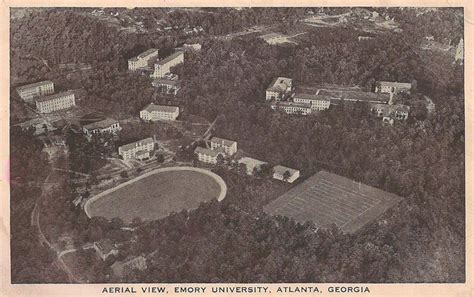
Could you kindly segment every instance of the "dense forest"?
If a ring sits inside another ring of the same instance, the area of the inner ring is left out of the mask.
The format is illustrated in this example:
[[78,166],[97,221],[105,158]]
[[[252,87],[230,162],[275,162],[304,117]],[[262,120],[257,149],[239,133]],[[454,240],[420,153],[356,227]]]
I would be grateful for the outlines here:
[[[361,42],[357,38],[360,32],[349,27],[314,28],[297,38],[298,45],[270,46],[259,38],[248,36],[225,41],[214,38],[203,38],[201,52],[186,54],[186,64],[176,69],[183,80],[183,88],[176,99],[185,113],[203,116],[212,121],[217,117],[216,135],[235,140],[246,153],[273,164],[280,164],[301,169],[304,177],[325,169],[405,197],[404,201],[377,221],[353,235],[342,234],[333,228],[315,230],[311,223],[301,225],[285,218],[272,218],[261,211],[268,199],[261,194],[268,191],[264,185],[221,171],[230,189],[225,201],[204,203],[195,211],[177,213],[158,221],[137,223],[137,240],[125,250],[132,255],[150,254],[147,270],[130,275],[124,280],[136,282],[461,282],[465,280],[464,95],[463,66],[453,63],[452,57],[419,49],[420,39],[430,34],[440,41],[448,37],[457,42],[463,35],[457,9],[440,9],[417,16],[415,10],[388,10],[401,25],[403,33],[387,32]],[[132,117],[152,96],[149,83],[143,76],[125,73],[126,59],[149,46],[168,50],[186,39],[179,35],[127,34],[73,11],[62,14],[51,12],[34,12],[26,19],[12,23],[12,76],[20,81],[56,77],[64,88],[85,88],[89,94],[81,104],[112,114]],[[273,112],[264,104],[264,91],[275,76],[292,76],[296,85],[330,83],[349,86],[356,85],[371,89],[375,80],[390,80],[416,83],[417,87],[412,97],[406,98],[407,104],[417,96],[428,95],[436,104],[436,113],[430,116],[413,116],[407,121],[385,126],[380,121],[367,116],[369,107],[363,104],[341,104],[313,116],[302,117]],[[248,26],[271,23],[287,15],[288,24],[301,25],[296,21],[305,11],[297,9],[255,9],[226,12],[226,19],[221,9],[205,13],[172,11],[175,25],[203,25],[208,35],[232,32]],[[12,226],[18,224],[17,234],[23,233],[26,218],[17,216],[32,210],[21,206],[22,200],[35,201],[33,186],[19,180],[20,185],[12,184]],[[88,220],[82,216],[76,231],[79,240],[98,238],[114,229],[110,222],[98,219]],[[21,163],[41,161],[31,159],[35,146],[22,144],[30,139],[12,137],[12,151],[21,148],[32,152],[13,155],[12,175],[24,177]],[[80,62],[93,64],[94,73],[64,76],[54,64]],[[70,137],[70,143],[87,151],[95,146]],[[35,278],[24,272],[14,274],[18,281],[27,281]],[[50,62],[53,70],[29,56],[37,56]],[[25,261],[27,253],[18,253],[14,261]],[[78,165],[87,155],[71,156]],[[84,162],[84,166],[95,166],[100,160]],[[16,238],[12,238],[12,247],[22,243]],[[49,29],[42,33],[37,23]]]

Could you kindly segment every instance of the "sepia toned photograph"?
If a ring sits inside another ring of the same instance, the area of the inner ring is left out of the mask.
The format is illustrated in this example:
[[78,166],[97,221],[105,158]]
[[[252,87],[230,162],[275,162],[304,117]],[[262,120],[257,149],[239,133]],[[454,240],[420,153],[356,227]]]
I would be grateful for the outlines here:
[[9,7],[9,93],[10,271],[12,284],[149,284],[153,283],[308,284],[304,293],[318,292],[308,286],[315,283],[396,284],[425,283],[461,284],[466,282],[466,229],[465,168],[464,7],[348,7]]

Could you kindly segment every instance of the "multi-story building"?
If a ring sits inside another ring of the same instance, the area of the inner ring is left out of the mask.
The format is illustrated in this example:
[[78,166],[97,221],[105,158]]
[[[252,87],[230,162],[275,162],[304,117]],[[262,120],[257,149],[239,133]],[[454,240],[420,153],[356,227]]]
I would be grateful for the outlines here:
[[121,130],[120,126],[119,121],[110,118],[106,118],[106,119],[85,125],[83,127],[83,133],[87,135],[87,136],[91,136],[95,134],[106,133],[106,132],[115,134],[117,132]]
[[176,120],[176,119],[179,115],[179,107],[174,106],[156,105],[153,103],[148,104],[143,110],[140,111],[140,118],[141,118],[146,121],[169,120]]
[[217,137],[213,137],[211,140],[210,145],[211,143],[211,149],[214,150],[219,148],[223,148],[225,153],[230,156],[234,155],[237,151],[237,142]]
[[275,100],[277,101],[281,100],[287,95],[291,93],[292,87],[292,79],[283,77],[276,77],[272,82],[269,87],[266,91],[266,99],[267,101],[271,100]]
[[49,95],[54,93],[54,86],[53,82],[48,80],[49,81],[43,81],[27,85],[21,86],[17,88],[17,91],[21,99],[22,99],[29,103],[34,103],[34,98],[38,97],[43,96]]
[[330,98],[326,97],[328,96],[318,95],[307,94],[301,93],[296,93],[293,99],[293,102],[298,103],[309,103],[311,106],[312,111],[320,111],[324,110],[329,109],[329,108],[331,104]]
[[154,142],[153,138],[149,137],[149,138],[144,139],[131,143],[118,147],[118,153],[124,160],[136,158],[142,160],[150,157],[150,152],[152,152],[154,148]]
[[394,93],[405,92],[410,91],[412,86],[411,83],[390,82],[386,81],[378,81],[377,83],[376,81],[375,92],[378,93]]
[[149,66],[158,58],[158,49],[152,48],[140,54],[136,57],[134,57],[128,60],[128,69],[132,71]]
[[223,148],[211,149],[200,147],[196,147],[194,151],[194,153],[198,156],[198,160],[205,163],[216,164],[219,154],[223,159],[225,156],[225,152]]
[[288,114],[297,114],[306,115],[311,114],[312,110],[312,107],[310,103],[290,102],[285,101],[281,101],[281,102],[272,103],[270,107],[274,110],[283,110]]
[[41,113],[50,113],[56,111],[66,109],[75,106],[75,97],[73,91],[69,91],[60,93],[44,97],[40,97],[35,99],[36,105],[36,109]]
[[289,183],[293,183],[294,181],[300,177],[300,171],[294,169],[279,165],[273,167],[273,178],[279,180],[285,181]]
[[161,78],[160,79],[156,79],[151,82],[154,87],[161,88],[162,92],[169,94],[177,95],[178,92],[181,88],[181,81],[179,80],[172,80]]
[[170,72],[171,67],[173,67],[179,64],[184,63],[184,53],[181,51],[177,51],[171,55],[161,60],[156,62],[154,66],[154,72],[152,75],[153,78],[162,78],[167,74]]

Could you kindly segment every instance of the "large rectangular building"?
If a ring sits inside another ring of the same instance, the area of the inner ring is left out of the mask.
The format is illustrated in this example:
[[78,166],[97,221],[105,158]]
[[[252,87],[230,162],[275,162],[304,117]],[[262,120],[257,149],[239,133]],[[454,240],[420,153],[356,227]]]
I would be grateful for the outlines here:
[[217,137],[213,137],[210,142],[211,146],[211,149],[216,150],[214,149],[223,148],[225,153],[229,156],[230,156],[234,155],[237,151],[237,142]]
[[301,93],[296,93],[294,97],[293,98],[293,102],[298,103],[306,103],[311,105],[311,110],[314,111],[320,111],[324,110],[329,109],[329,108],[331,104],[331,99],[326,96],[309,94]]
[[143,68],[148,66],[154,62],[158,57],[158,49],[152,48],[151,48],[135,57],[132,58],[128,60],[128,69],[132,71],[138,70],[139,68]]
[[83,126],[83,133],[87,135],[87,136],[91,136],[95,134],[108,133],[112,133],[114,134],[122,129],[121,128],[119,122],[119,121],[110,118],[106,118],[106,119],[88,124]]
[[248,175],[252,175],[257,172],[261,170],[261,166],[265,164],[267,164],[267,162],[262,161],[252,158],[248,157],[244,157],[238,160],[238,164],[244,164],[246,168],[246,172]]
[[399,196],[326,171],[321,171],[299,184],[275,200],[264,206],[264,211],[272,215],[277,215],[289,217],[302,224],[307,221],[311,221],[318,227],[327,227],[334,225],[344,232],[353,233],[382,215],[383,213],[403,199]]
[[34,98],[38,97],[43,96],[49,95],[54,93],[54,85],[52,81],[46,80],[48,81],[43,81],[31,84],[18,87],[17,90],[19,97],[29,103],[34,103]]
[[378,93],[396,93],[410,91],[412,87],[411,83],[390,82],[386,81],[380,81],[376,82],[375,92]]
[[286,112],[288,114],[297,114],[306,115],[311,114],[312,110],[312,107],[310,103],[290,102],[284,101],[280,101],[282,102],[276,102],[271,104],[271,108],[274,110],[282,110]]
[[140,118],[141,118],[146,121],[169,120],[173,120],[174,122],[179,115],[179,107],[175,106],[156,105],[153,103],[148,104],[143,110],[140,111]]
[[217,163],[217,159],[219,155],[223,158],[225,157],[225,153],[223,148],[219,148],[214,150],[206,148],[200,147],[196,147],[194,151],[194,152],[197,156],[199,161],[206,163],[212,164],[216,164]]
[[289,183],[293,183],[294,181],[300,177],[300,171],[298,170],[287,167],[280,165],[276,165],[278,166],[273,167],[273,178],[278,180],[285,181]]
[[118,147],[118,152],[121,157],[125,160],[130,159],[144,159],[150,157],[150,152],[152,152],[154,148],[154,142],[153,138],[149,137],[149,138],[144,139],[131,143]]
[[177,95],[178,92],[181,88],[181,81],[179,80],[171,80],[167,79],[161,78],[160,79],[156,79],[152,81],[152,85],[157,88],[161,88],[161,91],[165,93],[170,94]]
[[184,63],[184,52],[180,51],[177,51],[171,55],[161,60],[156,62],[154,68],[154,72],[152,75],[153,78],[163,78],[166,74],[170,73],[170,69],[175,66],[179,64]]
[[71,107],[75,106],[75,94],[71,91],[67,91],[65,92],[59,93],[52,95],[35,99],[36,105],[36,109],[41,113],[50,113],[55,111],[67,109]]
[[271,100],[275,100],[278,101],[283,99],[286,95],[291,93],[292,87],[292,79],[284,77],[276,77],[271,83],[269,87],[266,91],[266,99],[267,101]]

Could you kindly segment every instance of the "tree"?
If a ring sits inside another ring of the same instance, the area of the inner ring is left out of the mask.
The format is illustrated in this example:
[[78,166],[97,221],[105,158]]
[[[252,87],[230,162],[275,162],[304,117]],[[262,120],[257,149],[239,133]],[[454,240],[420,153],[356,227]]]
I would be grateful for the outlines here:
[[283,179],[284,181],[288,181],[288,180],[291,176],[290,172],[287,170],[286,170],[283,175]]
[[120,175],[121,178],[128,178],[128,172],[124,170],[124,171],[121,172]]

